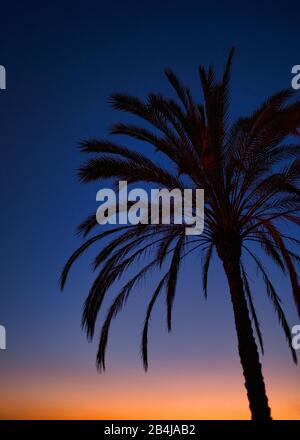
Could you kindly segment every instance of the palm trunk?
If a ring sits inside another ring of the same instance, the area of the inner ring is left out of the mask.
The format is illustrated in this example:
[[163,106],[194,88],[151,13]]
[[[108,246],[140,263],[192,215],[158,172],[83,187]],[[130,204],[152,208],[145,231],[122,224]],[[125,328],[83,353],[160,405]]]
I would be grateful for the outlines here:
[[252,416],[252,420],[271,420],[271,413],[269,408],[259,355],[253,331],[246,299],[245,297],[239,262],[240,262],[239,252],[235,253],[232,248],[234,246],[231,242],[231,247],[229,252],[219,252],[228,281],[233,308],[238,344],[238,350],[245,380],[245,385],[249,402],[249,405]]

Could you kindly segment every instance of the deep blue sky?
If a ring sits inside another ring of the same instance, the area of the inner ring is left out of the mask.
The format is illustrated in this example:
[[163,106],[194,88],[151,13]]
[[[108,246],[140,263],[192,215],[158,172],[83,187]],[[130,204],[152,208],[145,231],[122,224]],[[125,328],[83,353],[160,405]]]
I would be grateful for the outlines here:
[[[173,1],[51,2],[30,2],[7,2],[1,5],[0,32],[0,63],[7,68],[7,91],[0,91],[1,199],[1,275],[0,324],[6,325],[8,336],[8,351],[0,353],[0,368],[5,372],[26,365],[56,365],[93,364],[95,356],[95,347],[88,346],[80,330],[81,305],[91,279],[89,259],[85,258],[76,267],[64,294],[58,293],[58,278],[66,258],[81,241],[73,235],[77,224],[88,214],[96,209],[95,194],[97,188],[80,185],[76,178],[76,170],[83,159],[76,147],[80,140],[91,137],[105,137],[109,125],[125,117],[110,109],[107,100],[111,92],[122,91],[142,96],[151,91],[171,93],[162,70],[169,66],[190,86],[195,94],[199,93],[197,65],[214,63],[220,72],[232,45],[237,49],[233,67],[231,113],[233,117],[250,112],[270,93],[290,85],[292,65],[300,63],[300,6],[299,2],[231,2]],[[174,325],[176,338],[164,335],[164,322],[153,328],[153,357],[167,364],[167,358],[189,356],[198,359],[209,350],[211,358],[226,359],[235,353],[235,340],[230,308],[222,275],[212,277],[209,302],[205,303],[201,297],[200,274],[195,263],[184,271],[178,293]],[[138,360],[138,341],[145,303],[138,299],[131,302],[123,318],[117,319],[109,352],[110,360],[135,364]],[[265,330],[271,353],[279,359],[288,357],[288,352],[279,333],[271,308],[262,302]],[[287,298],[287,284],[278,278],[283,295]],[[119,342],[125,326],[129,336],[124,342]],[[259,297],[264,290],[257,280],[256,287]],[[220,342],[219,331],[228,343]],[[291,309],[290,301],[286,300],[287,310]],[[296,316],[290,312],[291,323]]]

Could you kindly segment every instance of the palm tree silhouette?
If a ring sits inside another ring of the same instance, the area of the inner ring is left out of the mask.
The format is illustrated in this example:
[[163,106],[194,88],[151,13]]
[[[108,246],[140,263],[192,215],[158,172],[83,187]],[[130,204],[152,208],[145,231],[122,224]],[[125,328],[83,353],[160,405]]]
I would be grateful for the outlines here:
[[[136,261],[151,254],[152,258],[125,284],[110,306],[101,331],[96,364],[100,370],[105,370],[105,354],[111,321],[120,312],[132,290],[142,278],[154,268],[167,268],[156,288],[147,308],[142,336],[141,349],[144,368],[148,369],[148,324],[157,298],[166,290],[167,326],[171,331],[172,311],[179,269],[182,261],[197,249],[202,251],[201,266],[204,295],[207,296],[208,271],[214,251],[221,261],[227,278],[233,309],[240,361],[242,366],[252,419],[271,419],[256,339],[263,354],[263,341],[243,257],[253,260],[264,281],[267,294],[273,305],[284,332],[295,363],[297,359],[292,345],[290,329],[275,288],[261,259],[252,247],[257,244],[290,279],[295,304],[300,317],[300,292],[295,264],[300,263],[300,258],[292,248],[300,242],[292,233],[285,234],[281,229],[285,222],[295,225],[293,229],[300,225],[299,210],[299,182],[300,174],[299,145],[286,142],[291,135],[297,135],[297,129],[300,125],[300,101],[290,100],[294,92],[290,89],[282,90],[270,97],[249,117],[244,117],[229,125],[228,119],[229,87],[230,74],[234,49],[229,55],[221,80],[216,80],[213,67],[198,69],[205,104],[196,103],[187,87],[183,85],[171,70],[165,71],[168,80],[176,93],[177,99],[166,98],[160,94],[151,93],[144,102],[136,97],[125,94],[115,94],[110,98],[113,108],[137,116],[147,123],[142,126],[122,123],[113,126],[110,133],[129,136],[151,146],[170,160],[170,167],[164,167],[142,154],[109,141],[92,139],[80,143],[82,151],[97,154],[79,169],[79,177],[82,182],[91,182],[106,179],[127,180],[129,184],[140,182],[166,188],[203,188],[205,192],[205,230],[201,236],[186,236],[184,225],[143,224],[114,227],[88,239],[68,260],[61,275],[61,288],[63,289],[70,269],[75,260],[93,244],[107,237],[114,236],[100,251],[94,261],[94,269],[99,269],[99,273],[91,287],[84,306],[82,324],[89,339],[93,338],[97,316],[106,293],[115,281]],[[79,226],[79,232],[85,236],[98,224],[94,213]]]

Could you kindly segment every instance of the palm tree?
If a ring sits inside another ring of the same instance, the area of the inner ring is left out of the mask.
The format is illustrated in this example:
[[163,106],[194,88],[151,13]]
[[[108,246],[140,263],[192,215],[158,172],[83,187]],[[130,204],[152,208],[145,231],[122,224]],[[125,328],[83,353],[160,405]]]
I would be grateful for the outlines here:
[[[295,363],[297,359],[292,345],[290,329],[277,292],[261,259],[265,253],[289,277],[295,305],[300,317],[300,290],[295,265],[300,263],[300,257],[292,248],[300,243],[293,233],[284,233],[283,224],[290,223],[294,232],[300,224],[299,182],[300,176],[299,145],[288,142],[291,135],[297,135],[297,129],[300,125],[300,101],[292,100],[293,93],[291,89],[282,90],[270,97],[250,116],[229,124],[228,113],[230,72],[234,50],[231,49],[221,80],[215,80],[214,67],[198,68],[204,104],[195,102],[188,88],[182,84],[171,70],[165,71],[168,80],[177,95],[175,100],[152,92],[145,101],[126,94],[113,94],[111,98],[112,107],[139,117],[145,124],[139,125],[120,123],[112,127],[111,134],[129,136],[143,142],[143,148],[150,146],[170,160],[170,167],[164,167],[143,154],[109,141],[91,139],[80,143],[82,152],[96,154],[79,171],[80,180],[87,183],[106,179],[127,180],[129,184],[140,182],[166,188],[203,188],[205,192],[205,230],[201,236],[186,236],[184,225],[143,224],[113,227],[93,236],[74,252],[66,264],[61,276],[61,288],[63,289],[70,269],[76,259],[93,244],[106,238],[110,238],[94,260],[94,269],[99,271],[85,302],[81,323],[89,339],[93,339],[96,320],[104,298],[110,287],[132,265],[144,257],[147,262],[123,287],[110,306],[101,331],[97,360],[99,370],[105,370],[105,354],[111,322],[123,307],[131,291],[145,275],[155,268],[167,267],[151,298],[146,312],[141,344],[141,350],[144,369],[148,369],[148,324],[157,298],[166,291],[167,325],[171,331],[173,305],[179,269],[182,261],[197,250],[201,250],[202,258],[200,258],[204,295],[207,296],[208,271],[213,253],[221,260],[228,282],[234,317],[239,352],[252,419],[271,419],[257,343],[263,349],[263,340],[243,256],[248,255],[247,260],[253,260],[264,281],[267,293],[284,332]],[[85,237],[97,224],[95,214],[88,217],[78,228]],[[264,253],[256,254],[255,246],[261,247]],[[148,260],[149,250],[152,259]]]

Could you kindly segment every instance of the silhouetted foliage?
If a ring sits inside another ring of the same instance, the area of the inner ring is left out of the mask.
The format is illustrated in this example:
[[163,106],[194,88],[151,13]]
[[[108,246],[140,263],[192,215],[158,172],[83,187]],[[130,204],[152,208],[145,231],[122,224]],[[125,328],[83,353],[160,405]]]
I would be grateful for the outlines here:
[[[82,182],[102,181],[106,179],[126,180],[130,183],[141,182],[167,188],[205,188],[205,230],[201,236],[185,236],[185,225],[143,225],[115,227],[88,240],[69,258],[61,278],[62,289],[73,262],[90,246],[111,235],[115,237],[99,252],[93,264],[98,273],[85,302],[82,324],[89,338],[94,336],[96,320],[104,298],[110,287],[132,265],[150,253],[153,258],[127,282],[109,308],[101,333],[97,358],[98,369],[105,369],[105,352],[111,322],[125,304],[133,288],[153,269],[162,269],[168,261],[169,265],[156,287],[147,309],[141,344],[141,350],[144,367],[148,369],[148,326],[156,299],[166,291],[167,325],[171,331],[173,301],[181,262],[197,250],[202,250],[202,271],[203,289],[206,297],[209,266],[214,253],[221,259],[228,279],[234,309],[240,356],[253,418],[270,418],[261,370],[249,314],[252,318],[258,341],[263,351],[263,340],[243,256],[247,254],[253,260],[265,283],[266,290],[282,327],[295,363],[297,359],[291,343],[290,328],[281,305],[281,301],[260,258],[248,244],[257,244],[290,280],[295,305],[300,317],[300,291],[296,267],[300,261],[300,256],[290,247],[300,243],[292,233],[285,234],[285,222],[294,225],[294,230],[300,225],[299,182],[300,174],[299,145],[286,142],[291,135],[297,136],[300,123],[300,101],[292,100],[294,92],[289,89],[280,91],[269,98],[250,116],[241,118],[230,125],[228,113],[230,72],[234,50],[229,55],[221,81],[216,80],[213,67],[199,67],[199,75],[204,101],[203,105],[196,102],[188,89],[171,70],[166,70],[166,76],[177,96],[176,100],[152,92],[145,101],[126,94],[113,94],[110,101],[113,108],[136,116],[144,122],[145,126],[121,123],[114,125],[111,130],[112,135],[125,135],[142,141],[143,153],[139,153],[109,141],[92,139],[81,143],[82,152],[95,154],[79,171],[79,177]],[[143,154],[148,145],[168,158],[173,166],[163,167]],[[79,226],[79,233],[86,237],[97,224],[95,215],[91,215]]]

